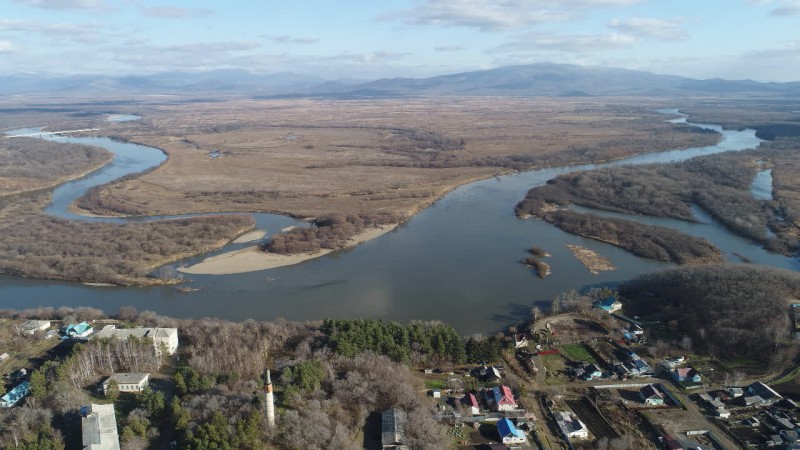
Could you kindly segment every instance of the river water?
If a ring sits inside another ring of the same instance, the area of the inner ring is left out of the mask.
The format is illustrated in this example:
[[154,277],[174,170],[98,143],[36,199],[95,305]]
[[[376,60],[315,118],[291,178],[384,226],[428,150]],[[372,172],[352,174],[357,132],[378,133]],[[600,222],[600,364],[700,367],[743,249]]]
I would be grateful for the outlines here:
[[[452,324],[463,334],[495,332],[527,316],[532,305],[546,308],[553,296],[564,290],[614,284],[647,272],[672,266],[668,264],[639,258],[613,246],[567,234],[542,221],[516,219],[513,210],[529,189],[559,174],[610,166],[677,161],[701,155],[752,148],[760,143],[753,130],[724,130],[714,125],[694,124],[720,132],[724,138],[718,145],[642,155],[608,163],[548,168],[487,179],[458,188],[393,231],[367,243],[294,266],[243,274],[214,276],[191,275],[190,286],[199,290],[190,294],[179,293],[171,286],[138,288],[90,287],[80,284],[0,276],[0,297],[4,308],[26,308],[38,306],[92,306],[111,312],[126,304],[174,317],[219,317],[233,320],[286,318],[292,320],[310,320],[326,318],[381,318],[400,321],[441,319]],[[69,219],[123,221],[128,219],[97,219],[71,216],[67,206],[90,186],[105,183],[126,173],[138,172],[163,161],[164,153],[154,148],[94,138],[59,138],[64,141],[104,146],[118,155],[110,165],[84,178],[58,187],[48,213]],[[726,253],[731,261],[738,261],[735,252],[756,262],[800,270],[797,260],[770,253],[750,242],[733,235],[698,211],[705,224],[636,217],[709,239]],[[564,244],[576,244],[590,248],[609,258],[618,270],[593,275],[573,257]],[[543,280],[519,263],[533,244],[548,251],[553,274]],[[272,234],[289,225],[305,225],[299,220],[267,214],[256,214],[258,227]],[[221,251],[180,262],[188,265],[211,255],[249,245],[233,243]]]

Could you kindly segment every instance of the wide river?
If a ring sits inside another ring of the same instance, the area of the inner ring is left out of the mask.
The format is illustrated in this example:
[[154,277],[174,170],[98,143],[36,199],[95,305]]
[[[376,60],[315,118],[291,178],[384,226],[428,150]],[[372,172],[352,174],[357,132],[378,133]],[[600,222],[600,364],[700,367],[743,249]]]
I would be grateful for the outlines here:
[[[754,148],[760,143],[753,130],[724,130],[715,125],[694,124],[720,132],[724,139],[714,146],[646,154],[608,163],[541,169],[488,179],[459,187],[393,231],[367,243],[294,266],[235,275],[192,276],[190,286],[199,290],[189,294],[179,293],[172,285],[141,288],[91,287],[76,283],[46,281],[0,276],[0,308],[29,308],[39,306],[92,306],[111,312],[126,304],[174,317],[217,317],[235,320],[284,318],[294,320],[332,318],[379,318],[401,321],[441,319],[452,324],[463,334],[495,332],[527,316],[532,306],[547,308],[552,297],[565,290],[615,284],[645,272],[666,268],[672,265],[639,258],[613,246],[567,234],[542,221],[516,219],[513,209],[531,187],[541,185],[558,174],[610,166],[676,161],[700,155]],[[105,147],[117,155],[110,165],[82,179],[57,187],[48,213],[72,219],[97,220],[71,216],[66,206],[90,187],[160,163],[165,156],[157,149],[95,137],[57,139]],[[744,239],[732,235],[700,211],[696,213],[705,224],[639,217],[634,219],[669,226],[690,234],[704,237],[722,249],[731,261],[740,261],[734,252],[757,263],[798,270],[800,261],[771,253]],[[609,258],[618,270],[593,275],[571,255],[565,244],[586,246]],[[553,254],[545,260],[552,265],[553,275],[543,280],[519,263],[533,244]],[[300,222],[290,218],[256,213],[258,228],[273,233]],[[188,265],[217,252],[180,262]],[[240,248],[247,244],[231,244],[219,252]]]

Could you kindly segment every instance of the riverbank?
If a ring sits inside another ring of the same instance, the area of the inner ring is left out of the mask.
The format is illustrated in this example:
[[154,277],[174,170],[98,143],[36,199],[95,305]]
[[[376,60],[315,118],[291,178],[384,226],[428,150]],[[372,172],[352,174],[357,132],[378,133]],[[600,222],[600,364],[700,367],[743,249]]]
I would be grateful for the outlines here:
[[[313,253],[294,254],[290,255],[263,252],[256,246],[251,246],[244,249],[225,253],[204,259],[201,263],[176,269],[182,273],[204,275],[225,275],[243,273],[278,268],[293,265],[324,256],[335,251],[326,249]],[[359,234],[350,239],[344,248],[348,248],[376,238],[393,230],[399,224],[391,224],[370,229]]]

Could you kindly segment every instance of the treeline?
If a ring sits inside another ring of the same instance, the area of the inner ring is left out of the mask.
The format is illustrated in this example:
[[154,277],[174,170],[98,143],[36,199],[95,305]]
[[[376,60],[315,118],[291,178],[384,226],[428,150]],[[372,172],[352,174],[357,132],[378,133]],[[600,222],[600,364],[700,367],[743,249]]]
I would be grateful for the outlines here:
[[566,232],[612,244],[628,251],[640,257],[679,264],[691,264],[715,262],[722,262],[724,258],[720,250],[703,238],[694,237],[666,227],[648,225],[626,220],[606,218],[590,214],[584,214],[572,211],[561,210],[542,214],[542,218]]
[[[764,147],[759,150],[711,155],[676,163],[616,167],[563,175],[551,180],[545,185],[530,190],[516,208],[518,215],[544,216],[548,204],[561,206],[575,204],[591,208],[695,221],[691,208],[693,204],[701,207],[733,232],[763,244],[768,248],[786,254],[796,252],[800,247],[794,234],[780,218],[792,214],[796,206],[781,199],[769,201],[755,199],[749,189],[759,167],[755,159],[786,157],[781,153],[777,153],[773,147]],[[794,145],[793,152],[800,151],[800,145]]]
[[685,267],[645,274],[623,284],[619,293],[631,301],[625,305],[630,314],[637,314],[669,323],[679,333],[690,337],[697,350],[728,358],[749,358],[772,363],[777,367],[793,360],[798,347],[790,334],[789,305],[800,296],[800,275],[793,272],[760,266],[719,264]]
[[0,196],[15,192],[39,189],[53,184],[71,176],[79,175],[112,159],[112,154],[104,149],[85,145],[60,143],[34,138],[15,138],[0,140]]
[[408,362],[437,364],[444,363],[461,364],[467,360],[463,341],[451,325],[440,322],[413,322],[408,325],[402,325],[396,322],[386,322],[382,320],[343,320],[325,319],[320,330],[327,336],[329,345],[336,353],[351,357],[368,350],[386,356],[397,362]]
[[286,254],[307,253],[313,253],[323,249],[339,249],[345,247],[349,239],[367,229],[397,222],[397,218],[390,214],[374,214],[361,213],[348,215],[340,214],[333,214],[321,217],[315,220],[312,227],[302,228],[295,228],[284,233],[274,235],[269,242],[263,246],[263,250],[272,253]]
[[43,193],[25,197],[10,197],[0,200],[0,273],[36,278],[110,283],[126,285],[164,282],[148,276],[150,271],[165,263],[218,248],[235,236],[253,227],[254,219],[249,215],[222,215],[126,224],[70,221],[44,215],[39,210],[49,197]]

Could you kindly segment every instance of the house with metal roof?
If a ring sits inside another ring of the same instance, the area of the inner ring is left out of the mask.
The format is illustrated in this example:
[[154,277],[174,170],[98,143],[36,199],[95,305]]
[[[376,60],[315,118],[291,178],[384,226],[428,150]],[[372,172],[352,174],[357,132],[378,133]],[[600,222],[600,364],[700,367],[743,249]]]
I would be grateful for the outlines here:
[[673,369],[670,373],[673,379],[678,382],[693,382],[697,383],[702,381],[701,375],[694,369],[690,367],[679,368]]
[[139,339],[151,339],[158,353],[164,348],[169,355],[174,354],[178,347],[178,328],[118,328],[114,325],[108,325],[94,335],[94,339],[113,339],[126,340],[132,337]]
[[517,409],[517,405],[512,392],[508,386],[503,385],[501,386],[497,386],[488,391],[487,392],[487,400],[491,403],[492,407],[495,411],[509,411]]
[[613,313],[614,312],[622,309],[622,304],[615,297],[609,296],[604,299],[597,302],[596,305],[599,308],[604,310],[609,313]]
[[16,386],[4,395],[0,400],[0,407],[9,408],[14,406],[27,395],[30,393],[30,385],[28,381],[24,381]]
[[498,421],[497,426],[498,433],[503,444],[523,444],[527,442],[527,438],[524,433],[516,428],[512,421],[507,418],[503,418]]
[[80,339],[84,339],[91,335],[94,330],[90,324],[86,322],[83,322],[79,324],[69,324],[64,330],[63,335],[67,338]]
[[664,405],[664,396],[653,384],[649,384],[640,389],[639,395],[643,402],[648,405]]
[[476,397],[473,393],[468,393],[460,400],[461,404],[465,406],[468,410],[471,415],[476,415],[480,414],[480,406]]
[[404,432],[407,419],[406,413],[402,409],[393,408],[382,413],[381,441],[383,449],[402,450],[406,449]]
[[85,450],[120,450],[119,438],[117,430],[114,408],[113,404],[92,404],[81,408],[82,448]]
[[783,399],[783,397],[770,387],[762,382],[758,381],[753,383],[746,388],[747,393],[751,396],[757,396],[762,398],[765,404],[770,405],[775,403]]
[[22,334],[27,335],[32,335],[39,331],[45,331],[51,326],[51,322],[48,320],[28,320],[19,325],[19,329]]
[[589,436],[589,431],[585,424],[576,417],[573,413],[567,412],[557,412],[553,414],[559,428],[568,439],[587,439]]
[[131,392],[135,393],[140,392],[149,384],[150,373],[114,373],[107,379],[102,384],[104,394],[107,393],[112,382],[116,382],[120,392]]

